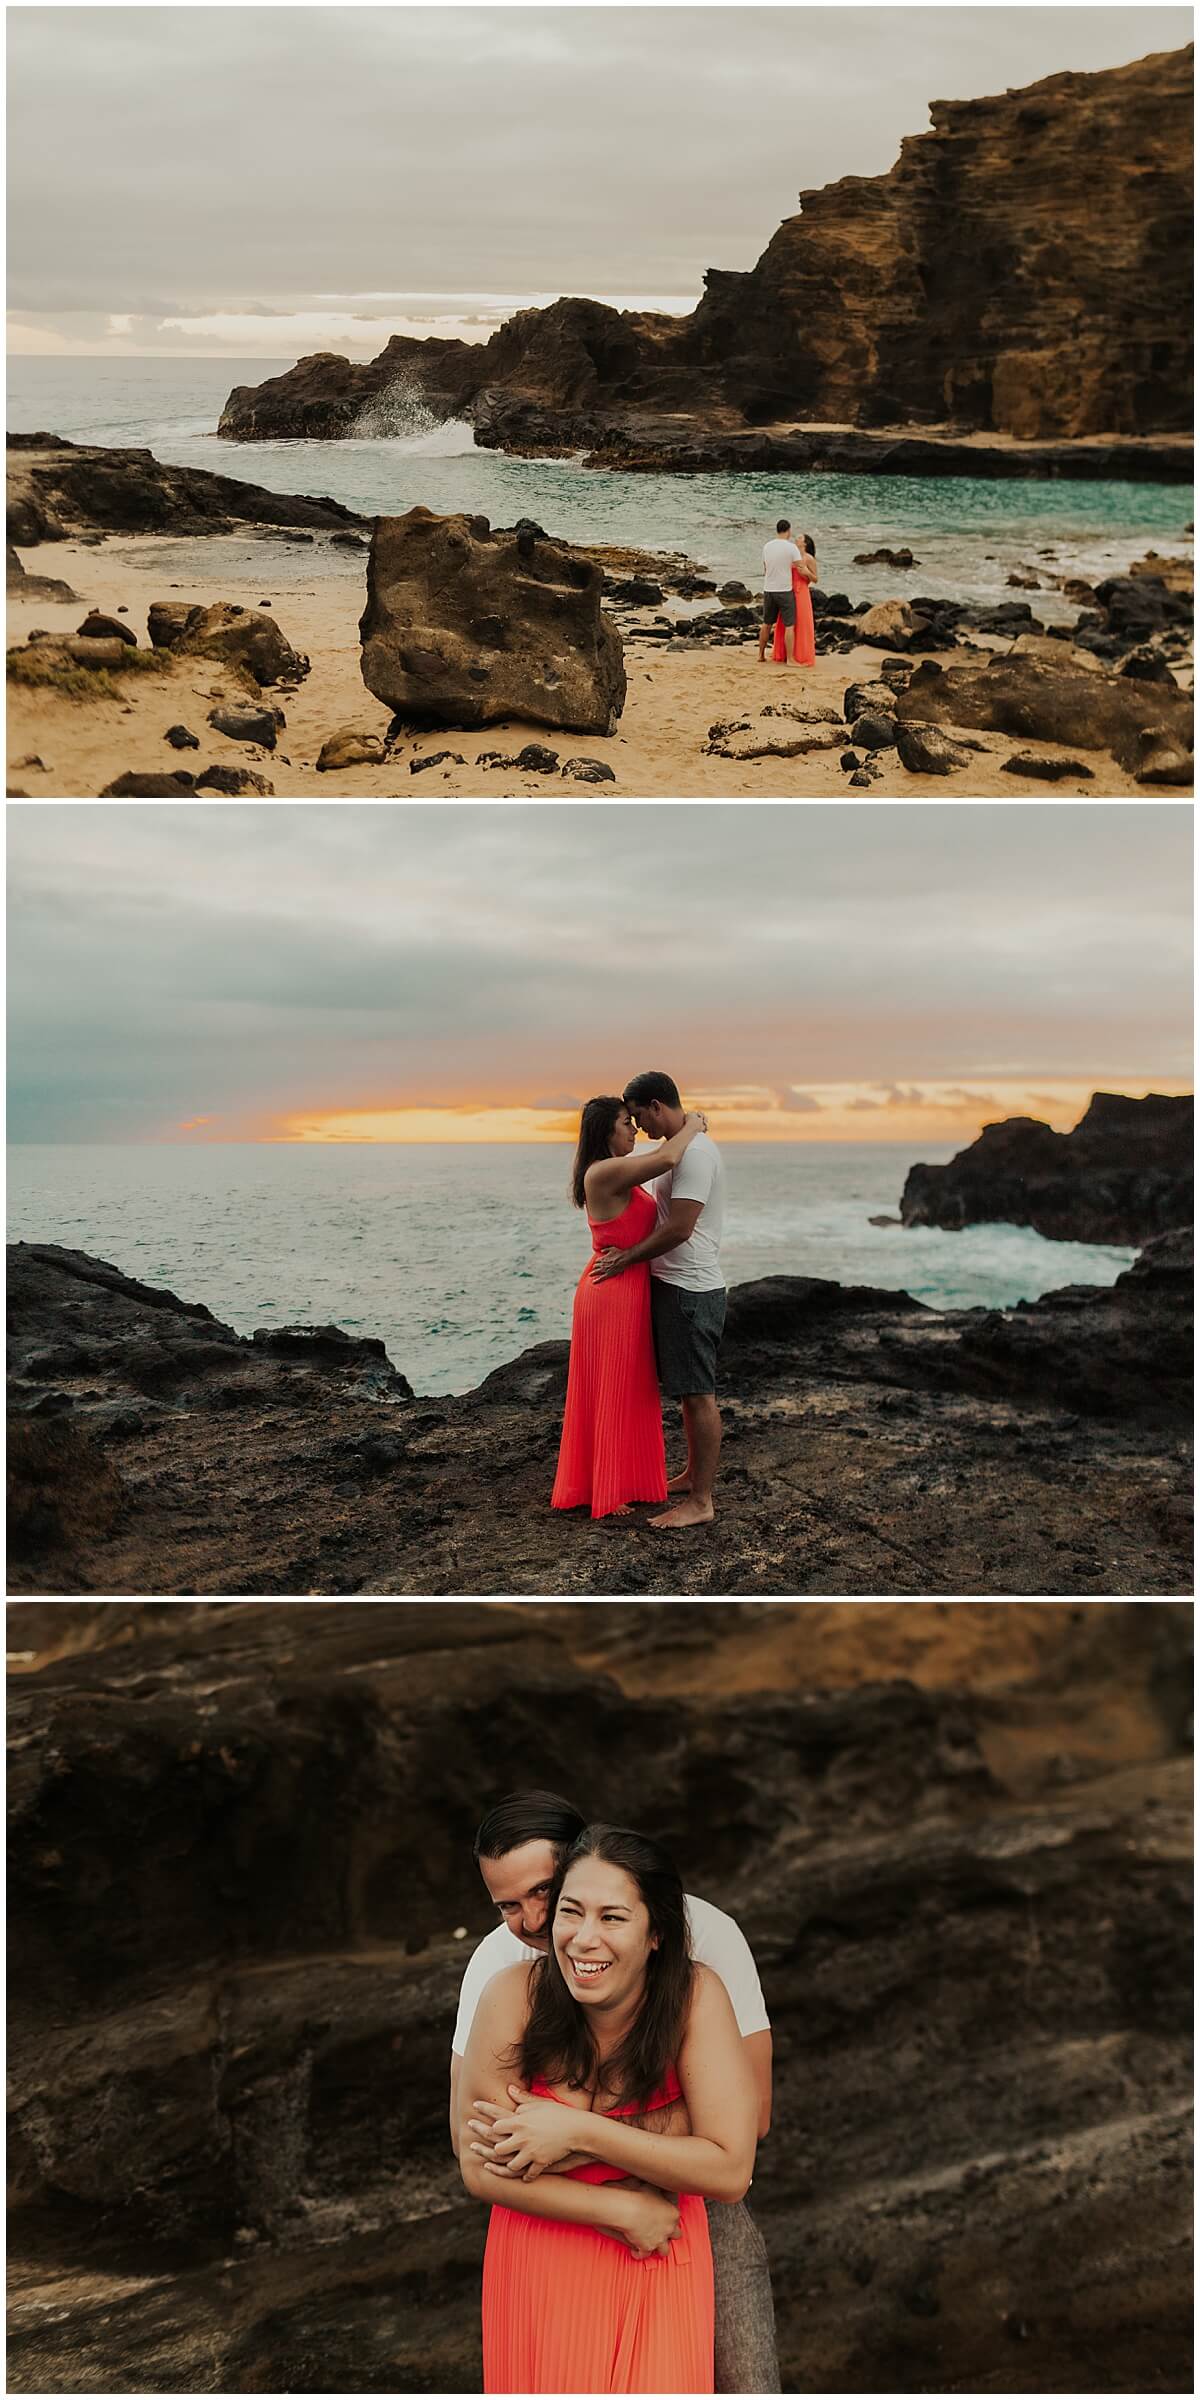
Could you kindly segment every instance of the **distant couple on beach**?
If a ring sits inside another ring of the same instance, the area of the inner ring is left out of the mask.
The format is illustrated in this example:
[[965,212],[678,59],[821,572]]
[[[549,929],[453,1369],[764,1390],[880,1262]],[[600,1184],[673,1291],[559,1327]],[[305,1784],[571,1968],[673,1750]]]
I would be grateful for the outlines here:
[[509,1794],[483,1818],[473,1853],[500,1920],[466,1964],[451,2052],[450,2134],[468,2194],[491,2205],[482,2281],[483,2390],[487,2393],[760,2393],[780,2390],[768,2256],[744,2200],[771,2116],[772,2035],[753,1955],[737,1922],[706,1900],[685,1893],[671,1857],[652,1835],[586,1820],[555,1792],[535,1790]]
[[792,662],[812,666],[816,664],[815,629],[810,587],[818,580],[815,545],[810,535],[803,535],[799,546],[792,538],[790,520],[779,519],[775,536],[763,546],[763,595],[757,662],[763,663],[768,639],[774,627],[773,662],[784,663],[787,657],[787,631],[792,630]]
[[[722,1434],[715,1377],[727,1299],[719,1261],[725,1204],[722,1158],[701,1111],[684,1112],[677,1084],[665,1072],[648,1071],[634,1077],[621,1095],[591,1098],[583,1108],[571,1186],[573,1203],[586,1211],[594,1251],[581,1277],[574,1303],[565,1413],[551,1506],[558,1509],[589,1508],[593,1518],[628,1513],[634,1502],[672,1502],[651,1524],[675,1530],[710,1523]],[[661,1395],[680,1400],[688,1451],[684,1468],[667,1479]],[[638,1151],[639,1130],[657,1146]]]

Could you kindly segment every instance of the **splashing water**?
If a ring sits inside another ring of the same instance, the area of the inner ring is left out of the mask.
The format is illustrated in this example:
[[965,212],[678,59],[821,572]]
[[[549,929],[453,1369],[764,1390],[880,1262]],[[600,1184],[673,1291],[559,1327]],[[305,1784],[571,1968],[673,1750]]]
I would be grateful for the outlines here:
[[395,377],[389,385],[366,401],[355,416],[350,429],[351,439],[423,442],[437,430],[439,422],[428,407],[413,373],[407,372]]

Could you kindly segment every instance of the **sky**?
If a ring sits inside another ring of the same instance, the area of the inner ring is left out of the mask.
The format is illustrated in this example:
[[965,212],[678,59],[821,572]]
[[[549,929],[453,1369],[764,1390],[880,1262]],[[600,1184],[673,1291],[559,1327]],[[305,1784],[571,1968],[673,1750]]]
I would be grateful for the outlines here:
[[484,338],[517,305],[572,293],[684,311],[699,299],[705,268],[749,269],[801,193],[847,174],[877,176],[895,164],[902,138],[926,130],[930,100],[983,96],[1063,71],[1117,66],[1190,39],[1191,10],[1165,7],[896,7],[16,7],[8,9],[10,349],[27,354],[294,357],[326,347],[369,358],[394,330]]
[[689,1102],[708,1107],[717,1138],[969,1142],[985,1120],[1034,1113],[1066,1130],[1096,1090],[1191,1089],[1190,809],[1188,805],[946,805],[197,805],[9,805],[9,1134],[14,1141],[568,1140],[582,1101],[653,1065],[674,1075]]

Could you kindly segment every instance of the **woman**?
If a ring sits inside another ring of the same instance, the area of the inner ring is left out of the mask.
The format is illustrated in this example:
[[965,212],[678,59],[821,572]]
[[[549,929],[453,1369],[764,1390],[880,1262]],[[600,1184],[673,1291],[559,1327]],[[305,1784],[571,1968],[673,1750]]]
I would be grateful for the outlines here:
[[[793,662],[813,666],[816,660],[815,629],[810,586],[818,580],[815,546],[811,536],[804,534],[801,538],[801,545],[805,553],[805,564],[801,566],[794,563],[792,569],[792,585],[796,610],[793,640]],[[786,629],[781,618],[777,619],[772,657],[773,663],[786,662]]]
[[[662,1418],[651,1327],[649,1266],[643,1262],[601,1283],[593,1280],[589,1258],[575,1295],[566,1403],[552,1508],[590,1507],[593,1518],[628,1513],[631,1502],[665,1500],[667,1490]],[[707,1120],[698,1112],[690,1113],[681,1132],[666,1142],[637,1152],[634,1117],[621,1099],[603,1095],[585,1103],[570,1190],[575,1206],[587,1209],[594,1256],[609,1247],[632,1248],[653,1231],[657,1212],[649,1195],[636,1188],[676,1165]]]
[[552,1895],[551,1944],[546,1958],[504,1969],[488,1983],[476,2013],[460,2079],[459,2150],[464,2183],[473,2196],[493,2202],[482,2275],[485,2392],[696,2392],[713,2390],[713,2279],[704,2197],[731,2203],[743,2197],[753,2169],[757,2122],[753,2078],[721,1978],[690,1959],[683,1886],[660,1845],[638,1833],[597,1825],[587,1828],[569,1853]]

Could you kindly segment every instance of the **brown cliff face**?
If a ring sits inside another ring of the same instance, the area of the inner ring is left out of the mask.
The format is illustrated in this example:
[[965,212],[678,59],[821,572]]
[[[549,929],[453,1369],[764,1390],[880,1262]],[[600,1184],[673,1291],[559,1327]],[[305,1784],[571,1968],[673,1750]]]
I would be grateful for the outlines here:
[[767,425],[941,426],[960,434],[989,431],[1027,441],[1188,432],[1191,424],[1191,170],[1192,54],[1190,47],[1096,74],[1065,73],[996,97],[931,104],[932,130],[904,140],[898,162],[885,176],[845,178],[803,197],[749,273],[709,272],[704,299],[689,319],[616,311],[595,301],[569,298],[515,315],[484,345],[397,338],[369,365],[323,355],[229,399],[218,430],[228,439],[343,436],[363,403],[405,376],[436,414],[471,416],[484,440],[515,451],[602,444],[616,432],[635,447],[656,419],[676,411],[686,438]]
[[794,415],[860,424],[939,423],[1031,439],[1184,428],[1191,423],[1190,273],[1192,56],[1189,48],[1098,74],[1061,74],[1019,91],[963,103],[933,102],[931,132],[904,141],[897,165],[883,178],[849,177],[803,196],[800,214],[786,220],[749,276],[711,276],[688,333],[699,358],[719,380],[725,397],[762,422]]

